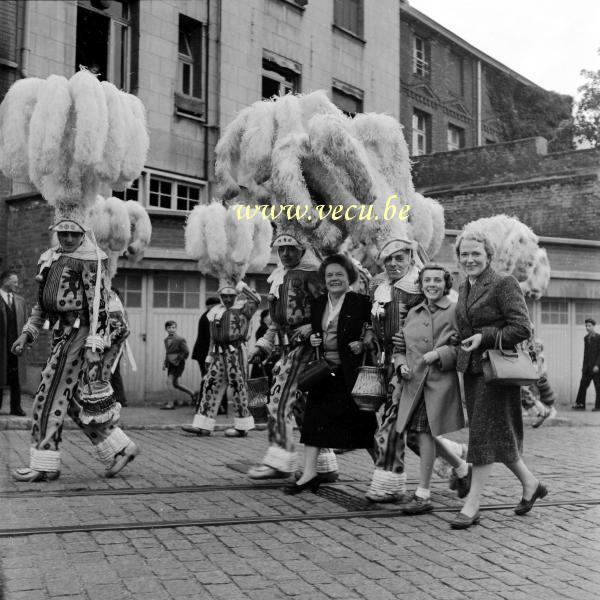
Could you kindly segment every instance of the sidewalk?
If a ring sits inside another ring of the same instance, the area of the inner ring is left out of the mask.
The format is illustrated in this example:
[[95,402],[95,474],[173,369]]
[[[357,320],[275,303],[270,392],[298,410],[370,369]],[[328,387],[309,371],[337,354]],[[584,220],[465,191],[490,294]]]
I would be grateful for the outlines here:
[[[120,424],[123,429],[138,430],[159,430],[178,429],[184,424],[191,424],[195,410],[191,407],[179,407],[173,410],[160,410],[159,405],[138,405],[122,408]],[[542,427],[567,426],[600,426],[600,412],[592,412],[593,405],[588,403],[586,411],[573,411],[570,406],[557,406],[557,418],[544,421]],[[0,430],[13,430],[30,429],[31,421],[30,417],[17,417],[8,415],[8,401],[0,412]],[[218,415],[215,429],[219,431],[233,426],[233,415],[231,407],[228,415]],[[22,403],[23,408],[27,415],[31,414],[33,400],[32,396],[24,395]],[[78,427],[69,419],[65,419],[65,429],[75,429]],[[528,416],[524,416],[524,423],[526,427],[530,426],[531,420]]]
[[[120,426],[124,429],[137,430],[159,430],[178,429],[184,424],[191,424],[194,416],[194,408],[189,406],[179,407],[173,410],[160,410],[160,405],[138,405],[121,408]],[[28,416],[24,417],[12,416],[8,414],[8,402],[3,403],[3,407],[0,411],[0,430],[28,430],[31,426],[31,416],[33,401],[33,397],[29,395],[23,395],[22,402],[22,407]],[[227,415],[217,415],[215,430],[219,431],[233,426],[233,413],[230,407]],[[78,429],[70,418],[65,418],[64,429]]]

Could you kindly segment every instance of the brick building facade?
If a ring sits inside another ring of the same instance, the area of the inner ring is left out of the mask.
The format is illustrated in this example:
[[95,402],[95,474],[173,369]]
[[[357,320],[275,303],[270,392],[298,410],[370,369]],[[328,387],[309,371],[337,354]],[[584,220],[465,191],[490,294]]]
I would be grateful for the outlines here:
[[[413,7],[406,1],[400,1],[401,85],[402,99],[400,117],[412,155],[419,155],[497,143],[531,135],[548,135],[571,115],[572,98],[544,90],[531,81],[481,51]],[[551,115],[546,111],[545,117],[551,124],[535,121],[537,117],[529,112],[536,101],[544,101],[556,111]],[[513,122],[515,115],[519,121],[529,121],[525,133],[519,133]]]

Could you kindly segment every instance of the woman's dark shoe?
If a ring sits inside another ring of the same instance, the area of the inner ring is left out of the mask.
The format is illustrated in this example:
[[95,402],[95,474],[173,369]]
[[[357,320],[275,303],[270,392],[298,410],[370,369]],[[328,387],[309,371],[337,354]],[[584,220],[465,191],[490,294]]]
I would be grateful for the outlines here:
[[308,481],[303,484],[297,485],[299,484],[295,483],[284,488],[284,493],[288,495],[295,495],[300,493],[309,488],[313,493],[317,492],[320,486],[322,481],[318,474],[312,478]]
[[530,500],[526,500],[522,498],[518,505],[515,508],[514,512],[518,515],[525,515],[532,509],[535,502],[538,499],[544,498],[548,493],[547,489],[540,481],[537,487]]
[[480,520],[480,515],[479,510],[476,514],[471,517],[469,517],[460,511],[451,523],[450,521],[450,525],[452,529],[466,529],[472,526],[472,525],[479,524]]

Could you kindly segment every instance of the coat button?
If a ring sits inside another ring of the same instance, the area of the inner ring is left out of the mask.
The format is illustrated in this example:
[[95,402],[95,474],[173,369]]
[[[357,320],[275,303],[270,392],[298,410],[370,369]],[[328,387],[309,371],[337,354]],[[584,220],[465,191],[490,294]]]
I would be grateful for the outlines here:
[[428,338],[424,338],[424,342],[428,342],[429,341]]

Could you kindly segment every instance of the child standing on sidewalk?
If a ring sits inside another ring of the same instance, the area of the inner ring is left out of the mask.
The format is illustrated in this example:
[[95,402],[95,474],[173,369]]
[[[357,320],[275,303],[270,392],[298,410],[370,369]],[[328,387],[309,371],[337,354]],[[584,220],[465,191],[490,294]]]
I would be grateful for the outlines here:
[[[168,377],[169,399],[161,408],[163,410],[170,410],[175,408],[178,404],[176,399],[173,399],[173,394],[172,389],[180,390],[189,395],[192,403],[194,399],[194,392],[187,387],[179,383],[179,379],[184,371],[185,365],[185,361],[189,355],[189,351],[187,343],[185,339],[177,334],[177,323],[172,320],[165,322],[165,329],[168,335],[164,340],[166,354],[163,366],[163,370],[167,370]],[[190,405],[187,401],[182,405]]]

